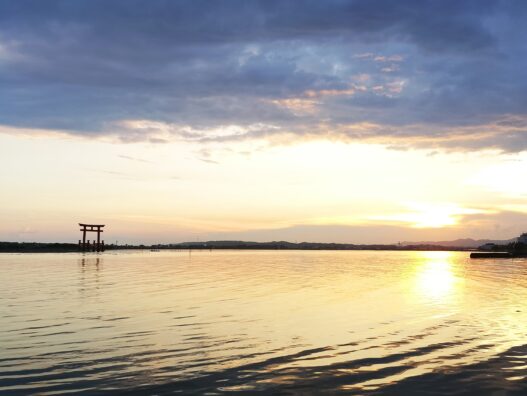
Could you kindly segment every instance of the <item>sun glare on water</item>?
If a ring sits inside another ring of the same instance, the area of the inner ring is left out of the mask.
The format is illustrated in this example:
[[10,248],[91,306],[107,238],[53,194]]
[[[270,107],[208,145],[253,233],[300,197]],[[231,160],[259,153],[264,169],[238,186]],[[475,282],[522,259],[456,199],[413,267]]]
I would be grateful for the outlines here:
[[418,294],[423,297],[438,302],[444,302],[450,299],[455,294],[460,281],[455,274],[451,258],[452,254],[449,252],[422,252],[422,263],[418,268],[415,280],[415,284]]

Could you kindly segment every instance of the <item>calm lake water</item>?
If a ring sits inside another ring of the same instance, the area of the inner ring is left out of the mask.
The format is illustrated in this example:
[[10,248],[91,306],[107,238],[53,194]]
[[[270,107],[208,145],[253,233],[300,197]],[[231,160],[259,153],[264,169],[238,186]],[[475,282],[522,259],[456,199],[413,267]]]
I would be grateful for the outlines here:
[[470,260],[467,253],[434,252],[306,251],[176,251],[168,252],[126,252],[95,254],[0,254],[0,394],[94,394],[98,393],[191,394],[259,393],[266,394],[455,394],[527,395],[527,260]]

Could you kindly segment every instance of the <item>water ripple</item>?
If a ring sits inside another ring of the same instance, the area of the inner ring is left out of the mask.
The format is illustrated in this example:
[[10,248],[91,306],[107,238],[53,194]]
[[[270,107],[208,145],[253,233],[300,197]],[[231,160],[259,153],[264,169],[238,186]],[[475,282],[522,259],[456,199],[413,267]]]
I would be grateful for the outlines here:
[[125,252],[102,254],[68,254],[0,255],[0,394],[106,394],[110,393],[195,394],[256,393],[285,395],[310,394],[487,394],[500,391],[513,395],[527,394],[527,335],[524,329],[527,318],[527,260],[470,261],[465,253],[429,252],[377,252],[207,251],[187,253],[188,252]]

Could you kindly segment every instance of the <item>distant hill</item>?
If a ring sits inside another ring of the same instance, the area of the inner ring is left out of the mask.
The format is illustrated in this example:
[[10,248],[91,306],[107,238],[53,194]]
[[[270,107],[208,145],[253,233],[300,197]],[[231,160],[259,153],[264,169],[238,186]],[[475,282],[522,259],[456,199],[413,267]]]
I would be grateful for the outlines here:
[[516,240],[515,239],[503,240],[498,240],[482,239],[476,240],[469,238],[464,238],[448,241],[432,241],[410,242],[401,242],[401,245],[406,246],[431,245],[449,247],[455,247],[476,248],[487,243],[493,243],[499,245],[506,245]]
[[464,250],[469,248],[462,245],[440,245],[423,242],[424,243],[402,245],[394,244],[356,244],[334,243],[325,243],[305,242],[295,243],[284,241],[258,242],[241,241],[228,241],[185,242],[176,244],[161,245],[153,245],[152,247],[160,249],[172,248],[179,249],[274,249],[297,250]]
[[427,250],[434,247],[457,248],[468,248],[466,249],[476,248],[487,243],[492,243],[505,246],[516,239],[504,240],[499,240],[481,239],[477,240],[469,238],[464,238],[448,241],[424,241],[416,242],[406,241],[399,244],[356,244],[334,243],[311,243],[305,242],[297,243],[293,243],[285,241],[259,242],[237,241],[219,241],[197,242],[186,242],[171,246],[200,247],[247,249],[253,248],[258,249],[264,248],[301,249],[336,249],[351,250],[374,249],[392,249],[401,247],[411,248],[426,247]]

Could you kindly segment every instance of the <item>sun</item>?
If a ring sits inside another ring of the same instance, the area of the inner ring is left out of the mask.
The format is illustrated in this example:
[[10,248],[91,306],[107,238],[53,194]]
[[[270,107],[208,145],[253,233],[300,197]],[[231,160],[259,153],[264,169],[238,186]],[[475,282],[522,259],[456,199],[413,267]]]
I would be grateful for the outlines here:
[[405,223],[413,228],[442,228],[457,225],[463,215],[482,213],[482,211],[478,209],[465,208],[455,204],[445,203],[447,204],[434,204],[412,203],[405,205],[410,209],[406,212],[382,217],[376,217],[377,220],[386,220],[398,223]]
[[426,207],[416,212],[407,214],[408,220],[414,228],[439,228],[456,225],[458,222],[458,217],[459,213],[446,206],[444,207]]

